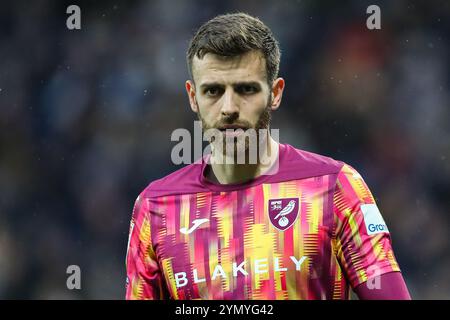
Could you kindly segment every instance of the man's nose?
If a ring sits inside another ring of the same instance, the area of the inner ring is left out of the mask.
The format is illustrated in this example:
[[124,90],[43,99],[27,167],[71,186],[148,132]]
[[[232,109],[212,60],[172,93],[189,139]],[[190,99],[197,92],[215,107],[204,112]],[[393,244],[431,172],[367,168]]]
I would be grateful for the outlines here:
[[239,110],[235,95],[233,91],[234,90],[226,90],[226,91],[222,97],[223,97],[223,101],[221,111],[223,116],[228,116],[239,113]]

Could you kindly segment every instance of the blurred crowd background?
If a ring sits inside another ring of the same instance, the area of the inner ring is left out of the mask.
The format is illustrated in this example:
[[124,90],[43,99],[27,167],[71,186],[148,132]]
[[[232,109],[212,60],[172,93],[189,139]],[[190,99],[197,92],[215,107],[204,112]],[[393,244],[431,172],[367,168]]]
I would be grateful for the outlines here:
[[[287,83],[281,108],[273,114],[272,128],[280,128],[280,140],[296,147],[346,161],[360,172],[371,189],[392,234],[394,249],[413,299],[450,299],[450,46],[450,3],[446,1],[232,1],[71,1],[10,1],[0,2],[0,299],[123,299],[125,290],[125,257],[130,217],[135,198],[150,182],[179,168],[171,163],[170,152],[175,143],[170,141],[170,133],[178,127],[193,131],[195,116],[190,110],[183,83],[188,77],[184,54],[191,36],[202,23],[220,13],[243,11],[261,18],[273,31],[282,49],[281,75]],[[366,27],[366,9],[372,3],[381,7],[382,30],[369,31]],[[66,8],[71,3],[81,7],[81,30],[68,30]],[[73,264],[81,267],[81,290],[68,290],[66,268]]]

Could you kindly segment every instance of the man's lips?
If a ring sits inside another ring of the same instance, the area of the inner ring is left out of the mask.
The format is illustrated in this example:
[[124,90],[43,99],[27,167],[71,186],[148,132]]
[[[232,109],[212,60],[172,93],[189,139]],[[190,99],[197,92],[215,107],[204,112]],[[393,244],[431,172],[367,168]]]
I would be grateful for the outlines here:
[[235,125],[227,125],[219,126],[218,128],[222,133],[225,137],[230,137],[228,138],[236,137],[244,133],[248,128],[243,126],[234,124]]
[[241,129],[245,131],[246,129],[247,131],[247,127],[242,126],[238,125],[222,125],[224,126],[220,126],[218,129],[222,131],[229,130],[234,130]]

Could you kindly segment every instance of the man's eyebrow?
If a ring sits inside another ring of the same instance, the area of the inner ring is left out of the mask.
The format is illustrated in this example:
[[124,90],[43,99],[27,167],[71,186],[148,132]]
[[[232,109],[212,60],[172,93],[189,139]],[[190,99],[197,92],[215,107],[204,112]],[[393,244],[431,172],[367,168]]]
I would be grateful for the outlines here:
[[259,88],[261,87],[260,83],[256,81],[243,81],[239,82],[233,84],[234,87],[245,86],[253,86]]
[[215,87],[219,87],[223,86],[223,84],[216,82],[205,82],[204,84],[203,82],[200,86],[201,89],[206,88]]
[[[256,86],[254,87],[260,88],[261,86],[259,82],[255,81],[240,81],[238,82],[232,83],[233,88],[234,87],[247,86]],[[225,86],[221,83],[217,82],[204,82],[206,83],[202,83],[200,86],[201,89],[205,88],[216,87],[221,87]]]

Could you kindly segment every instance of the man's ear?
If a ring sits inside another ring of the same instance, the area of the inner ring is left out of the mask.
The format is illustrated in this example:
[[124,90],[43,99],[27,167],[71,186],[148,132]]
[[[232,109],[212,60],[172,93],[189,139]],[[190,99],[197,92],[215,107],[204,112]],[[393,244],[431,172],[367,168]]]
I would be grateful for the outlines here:
[[195,86],[192,80],[187,80],[185,84],[185,87],[189,98],[189,102],[192,110],[196,113],[198,112],[198,107],[196,98],[195,93]]
[[274,80],[271,91],[272,96],[272,100],[271,109],[274,110],[278,109],[280,105],[284,88],[285,87],[285,83],[284,79],[280,77],[275,80]]

